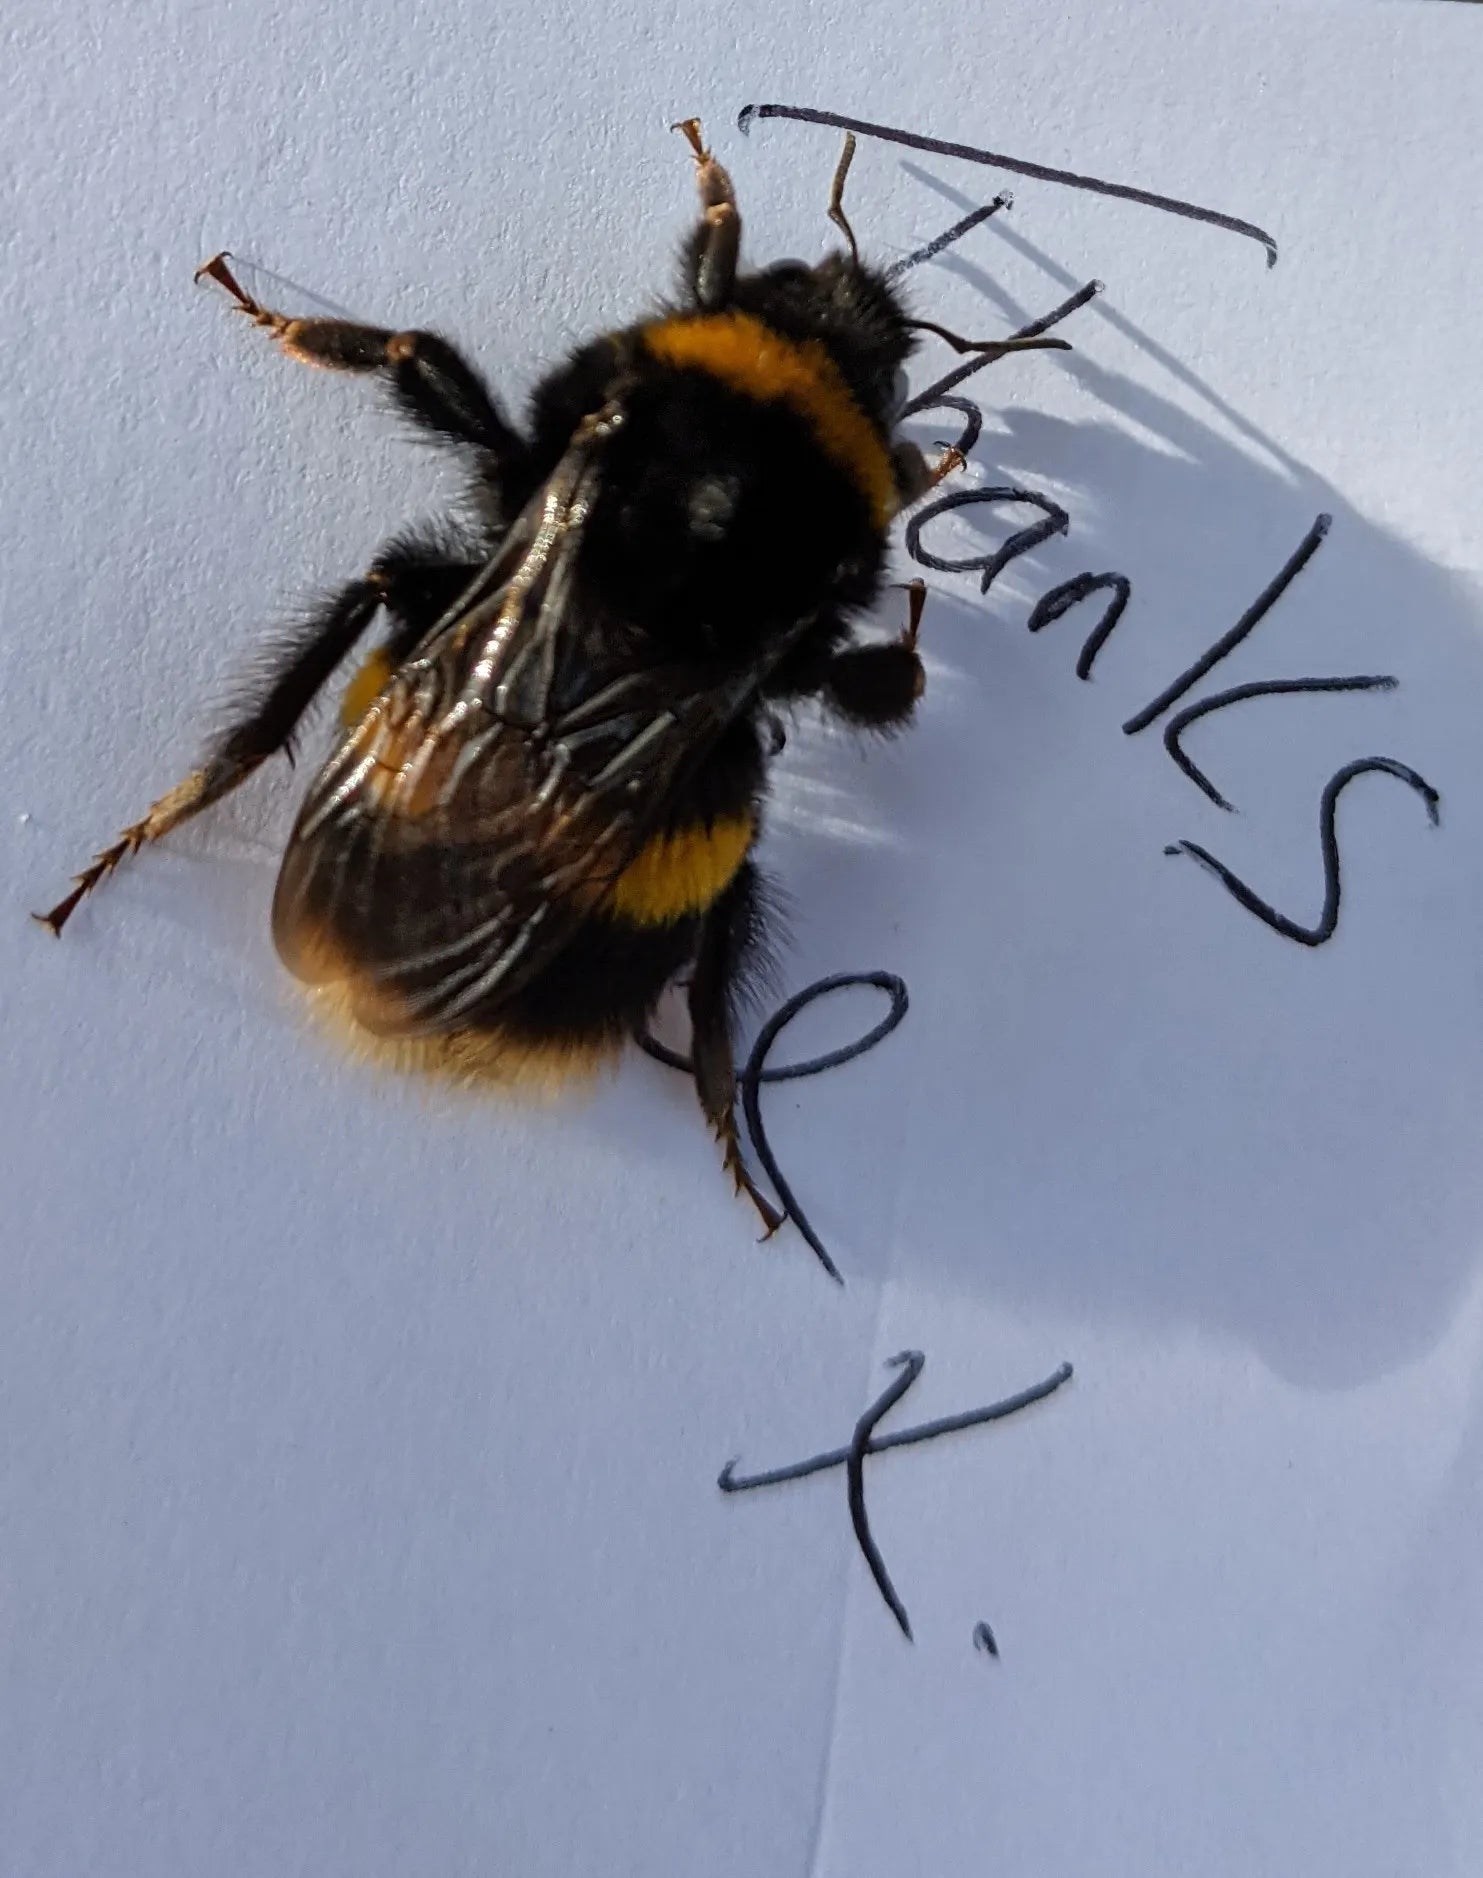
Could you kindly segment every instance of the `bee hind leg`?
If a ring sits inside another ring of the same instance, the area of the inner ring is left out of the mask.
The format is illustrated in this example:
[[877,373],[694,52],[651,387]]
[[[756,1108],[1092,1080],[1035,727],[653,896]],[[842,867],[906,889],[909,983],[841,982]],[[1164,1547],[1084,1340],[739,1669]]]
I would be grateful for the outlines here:
[[383,582],[383,602],[394,623],[384,652],[391,667],[403,662],[475,579],[488,557],[487,549],[474,539],[464,539],[456,529],[429,526],[409,528],[389,542],[375,558],[371,575]]
[[918,579],[907,583],[909,621],[894,641],[848,648],[833,657],[824,671],[821,690],[825,704],[851,723],[888,732],[906,726],[925,688],[925,673],[917,647],[926,593],[925,583]]
[[748,958],[758,941],[761,919],[759,880],[755,867],[747,861],[705,917],[688,992],[692,1033],[691,1062],[700,1104],[722,1148],[723,1164],[739,1193],[746,1192],[770,1237],[787,1218],[756,1185],[743,1156],[736,1115],[736,1079],[733,1059],[732,1016],[736,994],[745,977]]
[[78,904],[125,859],[200,813],[244,782],[267,758],[289,746],[292,735],[305,710],[383,603],[386,579],[375,573],[342,589],[273,656],[262,681],[196,770],[155,802],[142,818],[124,829],[114,844],[101,850],[75,878],[72,890],[49,911],[32,915],[58,937]]

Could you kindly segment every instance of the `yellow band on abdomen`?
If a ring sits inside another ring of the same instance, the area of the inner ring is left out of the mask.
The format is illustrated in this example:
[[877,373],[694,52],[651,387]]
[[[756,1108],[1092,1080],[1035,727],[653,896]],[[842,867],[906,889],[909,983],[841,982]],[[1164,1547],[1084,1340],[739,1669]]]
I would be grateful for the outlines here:
[[725,818],[708,825],[697,825],[652,838],[617,879],[607,906],[615,916],[637,925],[661,925],[706,911],[735,877],[755,836],[755,826],[751,816]]

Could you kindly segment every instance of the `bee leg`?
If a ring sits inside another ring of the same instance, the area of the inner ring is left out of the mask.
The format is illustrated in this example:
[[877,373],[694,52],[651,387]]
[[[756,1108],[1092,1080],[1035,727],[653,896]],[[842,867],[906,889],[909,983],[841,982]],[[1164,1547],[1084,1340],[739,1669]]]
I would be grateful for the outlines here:
[[691,1058],[699,1101],[723,1150],[723,1164],[739,1193],[745,1192],[757,1210],[768,1236],[777,1231],[786,1217],[758,1188],[744,1162],[735,1112],[736,1090],[732,1037],[732,1007],[737,985],[758,935],[760,923],[758,875],[748,861],[705,916],[688,993],[692,1033]]
[[741,225],[731,178],[703,142],[700,120],[692,117],[670,127],[685,135],[696,162],[702,217],[684,250],[684,283],[696,305],[709,311],[724,306],[731,298],[738,266]]
[[967,457],[955,446],[940,446],[944,452],[935,464],[930,464],[916,444],[903,440],[895,445],[890,454],[899,507],[904,508],[915,503],[950,475],[965,467]]
[[392,668],[403,663],[477,576],[487,556],[472,542],[461,540],[449,532],[433,528],[409,530],[395,538],[376,557],[371,572],[383,582],[383,602],[393,622],[384,650],[384,659]]
[[853,647],[834,655],[825,671],[822,686],[823,699],[837,714],[864,727],[888,730],[902,727],[909,721],[925,687],[925,674],[917,648],[920,624],[926,596],[925,583],[919,579],[907,583],[909,621],[898,639],[882,644]]
[[124,829],[115,843],[97,853],[90,865],[75,876],[72,890],[47,913],[32,915],[58,937],[77,904],[130,855],[167,834],[233,790],[273,754],[286,748],[305,709],[371,620],[383,600],[387,583],[375,573],[342,589],[286,646],[260,695],[220,737],[197,769],[153,804],[143,818]]
[[908,597],[908,620],[898,642],[914,652],[917,646],[927,593],[925,581],[918,576],[903,585]]
[[929,466],[923,494],[938,486],[945,478],[966,467],[966,458],[956,446],[943,446],[943,454],[935,464]]
[[209,278],[229,292],[238,309],[271,335],[287,355],[301,362],[328,369],[385,374],[397,404],[410,419],[430,432],[490,453],[503,465],[523,461],[526,446],[499,413],[480,376],[447,341],[430,332],[381,329],[329,318],[291,318],[261,306],[238,282],[224,252],[203,263],[195,278]]

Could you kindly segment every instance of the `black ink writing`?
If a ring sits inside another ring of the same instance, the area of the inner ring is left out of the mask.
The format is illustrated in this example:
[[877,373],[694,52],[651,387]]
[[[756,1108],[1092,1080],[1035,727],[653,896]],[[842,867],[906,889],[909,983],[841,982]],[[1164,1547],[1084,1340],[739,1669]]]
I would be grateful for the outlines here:
[[1009,1417],[1056,1392],[1073,1374],[1072,1365],[1064,1362],[1049,1378],[993,1405],[948,1416],[885,1436],[876,1436],[877,1423],[901,1400],[920,1375],[926,1360],[921,1352],[905,1351],[890,1360],[890,1366],[901,1370],[858,1421],[849,1444],[787,1466],[739,1477],[735,1460],[728,1462],[717,1479],[721,1492],[737,1493],[794,1481],[841,1466],[846,1468],[849,1513],[856,1539],[881,1595],[908,1641],[913,1637],[909,1619],[871,1532],[865,1508],[863,1466],[866,1456],[930,1440]]
[[1320,513],[1301,543],[1280,570],[1230,629],[1144,708],[1123,724],[1124,733],[1132,735],[1145,729],[1243,642],[1286,590],[1296,575],[1311,559],[1328,533],[1332,520],[1331,515]]
[[[954,492],[927,505],[907,525],[906,546],[913,559],[934,571],[978,573],[983,593],[1011,561],[1070,528],[1067,512],[1038,491],[1016,485]],[[1350,765],[1332,778],[1320,803],[1320,831],[1325,873],[1325,900],[1318,923],[1309,928],[1278,912],[1197,842],[1185,841],[1166,847],[1165,853],[1190,855],[1217,874],[1235,898],[1280,935],[1312,947],[1326,942],[1335,932],[1340,901],[1338,848],[1334,830],[1334,809],[1339,793],[1355,775],[1377,767],[1406,780],[1423,793],[1435,824],[1438,793],[1412,770],[1392,759],[1372,758]],[[1233,625],[1121,728],[1134,736],[1158,720],[1248,639],[1325,541],[1333,518],[1321,512],[1291,555]],[[1234,807],[1184,752],[1181,734],[1198,719],[1239,702],[1270,695],[1394,689],[1398,681],[1388,674],[1264,680],[1224,690],[1181,711],[1165,726],[1164,747],[1181,772],[1222,809]],[[922,540],[924,528],[941,514],[978,503],[1017,502],[1039,507],[1045,519],[1015,534],[998,550],[951,559],[927,549]],[[1101,618],[1081,646],[1075,667],[1078,679],[1089,680],[1097,656],[1125,614],[1133,590],[1127,576],[1114,571],[1097,574],[1087,571],[1067,579],[1041,596],[1029,614],[1027,629],[1036,634],[1097,592],[1110,594]],[[955,368],[902,408],[906,415],[937,407],[957,409],[967,420],[957,447],[965,456],[982,434],[982,410],[955,390],[984,360]],[[1099,283],[1090,283],[1043,320],[1022,328],[1019,337],[1041,332],[1093,297]]]
[[[808,988],[765,1024],[738,1079],[743,1110],[753,1146],[784,1206],[827,1273],[841,1283],[840,1274],[778,1166],[761,1119],[760,1084],[815,1072],[868,1049],[899,1022],[906,1009],[906,986],[889,974],[843,974]],[[977,574],[984,594],[1012,562],[1070,528],[1068,511],[1031,487],[1003,484],[951,492],[927,504],[908,522],[905,547],[918,564],[938,572]],[[762,104],[743,109],[738,124],[745,133],[758,118],[777,118],[825,126],[1111,196],[1118,196],[1250,236],[1266,246],[1269,266],[1277,260],[1276,242],[1259,227],[1195,205],[967,146],[809,108]],[[1338,796],[1357,776],[1373,769],[1394,775],[1422,794],[1435,825],[1440,797],[1415,771],[1391,758],[1368,758],[1344,767],[1327,784],[1320,805],[1320,838],[1326,886],[1319,921],[1309,928],[1277,911],[1204,847],[1188,839],[1165,848],[1168,855],[1187,854],[1216,874],[1236,900],[1282,936],[1312,947],[1326,942],[1336,930],[1341,890],[1335,819]],[[880,1025],[846,1050],[780,1071],[767,1071],[764,1058],[783,1027],[813,998],[842,985],[872,983],[889,991],[892,1008]],[[1170,710],[1248,639],[1324,542],[1333,518],[1321,512],[1289,558],[1231,627],[1121,727],[1127,736],[1138,735]],[[1273,695],[1393,689],[1394,677],[1368,676],[1265,680],[1225,690],[1181,710],[1164,729],[1165,752],[1187,778],[1224,810],[1233,806],[1183,750],[1182,734],[1199,719],[1240,702]],[[1085,571],[1060,582],[1036,600],[1026,624],[1031,634],[1040,632],[1095,595],[1106,595],[1100,618],[1081,644],[1074,668],[1079,679],[1090,680],[1097,657],[1127,612],[1133,586],[1125,573]],[[955,510],[1004,504],[1039,509],[1040,518],[988,551],[950,559],[924,545],[924,532],[934,520]],[[869,1532],[863,1501],[863,1464],[875,1424],[911,1385],[920,1369],[904,1356],[905,1372],[862,1419],[845,1460],[857,1539],[883,1595],[908,1636],[911,1630]],[[981,440],[984,416],[977,402],[958,394],[959,387],[993,360],[990,354],[960,362],[902,405],[897,421],[933,410],[951,410],[964,420],[955,449],[965,459]],[[1013,204],[1006,191],[969,212],[891,266],[889,280],[929,261]],[[1018,329],[1015,339],[1039,337],[1103,291],[1093,279],[1046,315]],[[649,1053],[683,1068],[686,1060],[643,1037]]]
[[989,203],[971,211],[934,238],[891,265],[885,272],[886,281],[892,282],[911,269],[934,258],[975,228],[997,213],[1012,206],[1013,196],[1006,191],[997,196]]
[[758,119],[783,119],[825,126],[930,153],[955,158],[1012,172],[1029,178],[1128,201],[1216,227],[1253,239],[1266,248],[1268,268],[1276,264],[1278,249],[1274,238],[1255,224],[1174,198],[950,141],[930,137],[818,109],[773,104],[747,105],[739,114],[738,127],[745,135]]
[[[955,491],[930,503],[913,516],[906,530],[906,550],[920,564],[934,570],[954,572],[981,571],[980,591],[986,593],[995,580],[1014,559],[1069,528],[1069,515],[1064,509],[1038,492],[1010,485]],[[921,543],[922,530],[939,515],[955,509],[1002,503],[1038,507],[1044,518],[1014,533],[1001,547],[988,553],[951,561],[932,554]]]
[[[953,492],[928,504],[908,523],[906,549],[919,564],[935,571],[977,574],[984,593],[1011,562],[1069,528],[1069,514],[1043,493],[1019,485]],[[964,145],[812,108],[758,104],[743,109],[738,124],[745,133],[756,119],[774,118],[832,127],[849,133],[1139,202],[1247,235],[1266,246],[1269,266],[1277,260],[1276,242],[1260,227],[1191,204]],[[1439,794],[1417,772],[1391,758],[1365,758],[1338,771],[1326,786],[1320,805],[1320,835],[1325,877],[1324,903],[1318,922],[1310,928],[1278,912],[1200,844],[1187,840],[1165,847],[1166,854],[1187,854],[1215,873],[1235,899],[1281,935],[1313,947],[1333,937],[1340,903],[1339,857],[1335,829],[1336,800],[1351,780],[1373,769],[1392,774],[1422,794],[1434,825],[1438,819]],[[1137,735],[1158,720],[1246,641],[1318,550],[1331,526],[1332,516],[1320,512],[1298,547],[1232,626],[1121,727],[1127,736]],[[1165,749],[1183,774],[1222,809],[1233,806],[1183,751],[1181,736],[1198,718],[1257,696],[1393,689],[1397,680],[1386,675],[1305,679],[1273,679],[1231,688],[1185,709],[1166,726]],[[1085,571],[1062,582],[1037,600],[1026,623],[1037,633],[1095,593],[1109,594],[1101,618],[1082,645],[1075,666],[1078,678],[1089,679],[1097,656],[1128,609],[1132,584],[1124,573]],[[1016,532],[997,550],[952,559],[933,551],[922,540],[927,524],[952,510],[1001,502],[1039,507],[1043,519]],[[991,361],[982,357],[958,364],[902,406],[902,419],[937,408],[954,410],[966,420],[957,448],[964,457],[982,438],[982,410],[971,400],[954,394],[965,381]],[[1010,205],[1003,196],[966,214],[942,233],[894,264],[892,278],[929,260]],[[1096,295],[1102,283],[1090,282],[1046,316],[1019,329],[1015,338],[1038,336]]]
[[913,1640],[909,1616],[892,1582],[882,1556],[870,1530],[864,1494],[864,1461],[866,1448],[877,1424],[904,1396],[920,1374],[926,1360],[921,1352],[907,1351],[889,1359],[888,1366],[901,1368],[901,1374],[885,1389],[857,1423],[846,1456],[847,1502],[855,1538],[879,1591],[907,1640]]
[[[900,977],[883,972],[837,974],[819,981],[787,1000],[763,1025],[739,1077],[744,1114],[752,1144],[785,1211],[826,1270],[837,1282],[844,1282],[776,1161],[762,1120],[760,1090],[762,1083],[789,1080],[832,1068],[863,1054],[896,1028],[908,1010],[907,987]],[[886,1015],[869,1031],[850,1044],[807,1061],[774,1069],[766,1069],[766,1059],[782,1030],[812,1001],[833,991],[856,985],[869,985],[886,991],[891,1003]]]
[[960,457],[967,458],[977,444],[983,428],[982,414],[978,406],[968,399],[949,394],[944,394],[932,400],[930,407],[917,400],[915,406],[916,411],[931,408],[952,409],[964,417],[964,427],[958,438],[951,446],[943,444],[938,447],[954,449]]
[[1168,846],[1163,852],[1172,856],[1187,854],[1216,875],[1238,902],[1275,931],[1300,944],[1315,947],[1327,942],[1336,930],[1341,896],[1340,861],[1336,832],[1337,798],[1360,775],[1376,771],[1397,777],[1423,798],[1432,827],[1439,825],[1439,793],[1411,767],[1391,758],[1373,757],[1352,762],[1336,772],[1325,787],[1320,801],[1320,840],[1325,880],[1324,902],[1317,923],[1307,928],[1274,908],[1204,847],[1188,839]]
[[[763,1122],[760,1092],[762,1085],[804,1078],[841,1065],[866,1053],[897,1027],[908,1011],[908,991],[901,977],[882,971],[835,974],[815,982],[789,998],[763,1025],[737,1077],[744,1117],[753,1149],[777,1195],[786,1216],[791,1219],[829,1277],[842,1284],[842,1275],[808,1218],[779,1165]],[[782,1030],[810,1004],[834,991],[864,985],[886,991],[890,1005],[885,1015],[865,1034],[835,1049],[795,1063],[769,1067],[767,1059]],[[639,1045],[651,1058],[686,1073],[693,1073],[690,1060],[643,1031],[636,1036]]]
[[1096,657],[1121,618],[1131,596],[1131,584],[1125,575],[1110,572],[1101,574],[1083,573],[1068,580],[1044,594],[1034,607],[1027,622],[1028,631],[1035,633],[1062,617],[1069,609],[1097,592],[1108,591],[1112,596],[1105,607],[1102,618],[1084,642],[1076,663],[1076,676],[1088,681]]
[[1000,1655],[998,1645],[991,1627],[985,1622],[980,1621],[975,1627],[973,1633],[973,1644],[975,1649],[996,1658]]
[[1267,696],[1314,693],[1387,690],[1395,689],[1399,681],[1393,675],[1311,678],[1258,681],[1236,686],[1211,696],[1187,708],[1169,720],[1164,732],[1164,744],[1167,752],[1181,770],[1219,807],[1230,811],[1235,808],[1186,753],[1181,742],[1184,731],[1201,718],[1243,701]]

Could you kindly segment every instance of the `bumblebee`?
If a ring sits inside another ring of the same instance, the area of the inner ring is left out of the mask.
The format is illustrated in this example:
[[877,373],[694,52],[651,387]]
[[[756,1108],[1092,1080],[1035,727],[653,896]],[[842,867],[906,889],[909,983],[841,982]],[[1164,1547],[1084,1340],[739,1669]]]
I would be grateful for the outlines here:
[[[729,1171],[772,1230],[782,1218],[749,1177],[737,1137],[732,1039],[735,1006],[764,940],[764,891],[755,861],[778,708],[814,698],[847,723],[890,732],[908,723],[923,689],[917,589],[906,629],[889,643],[855,644],[851,621],[879,598],[891,520],[935,480],[918,448],[892,434],[915,326],[885,275],[861,261],[841,203],[850,144],[836,172],[829,213],[849,242],[814,267],[789,260],[751,273],[739,269],[741,225],[731,181],[688,119],[702,211],[682,250],[682,293],[638,322],[584,344],[535,388],[523,434],[508,422],[477,372],[439,336],[282,315],[256,302],[220,255],[200,269],[294,360],[378,379],[413,425],[462,454],[471,470],[470,524],[400,535],[282,646],[257,693],[193,772],[99,854],[43,922],[57,935],[80,900],[122,860],[219,800],[290,743],[304,711],[380,615],[386,637],[344,693],[341,740],[309,788],[280,867],[271,919],[279,956],[322,1002],[403,1065],[507,1082],[578,1074],[621,1050],[677,975],[687,974],[694,1084]],[[956,342],[994,354],[1017,342]]]

